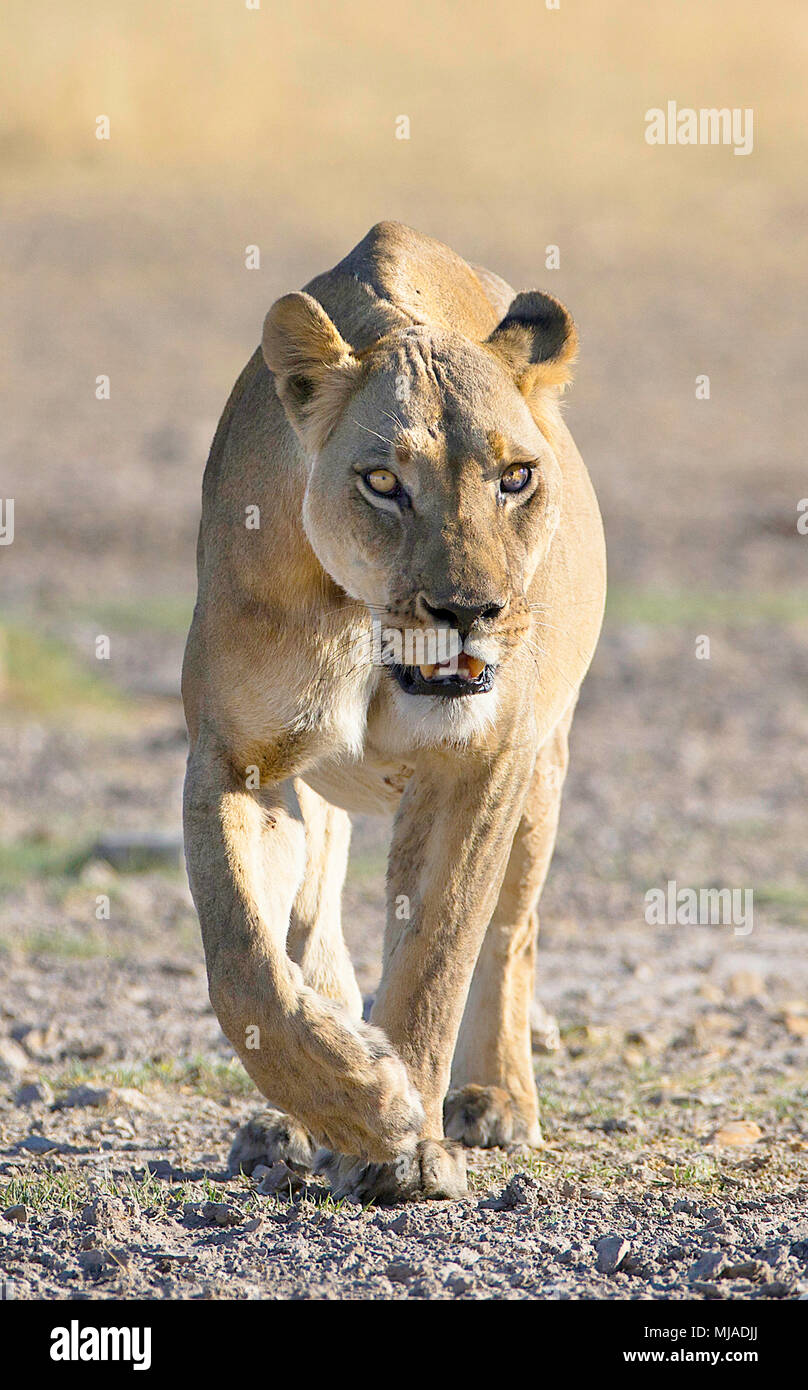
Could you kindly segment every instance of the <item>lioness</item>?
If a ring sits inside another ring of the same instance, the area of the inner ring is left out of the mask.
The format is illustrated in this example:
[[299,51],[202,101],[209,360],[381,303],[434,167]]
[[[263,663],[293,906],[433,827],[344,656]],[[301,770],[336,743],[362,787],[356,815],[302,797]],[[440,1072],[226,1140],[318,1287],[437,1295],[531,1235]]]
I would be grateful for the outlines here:
[[[211,999],[222,1027],[257,1086],[277,1109],[245,1129],[230,1158],[237,1167],[286,1156],[326,1171],[336,1194],[383,1201],[461,1195],[465,1190],[464,1145],[538,1144],[541,1134],[529,1036],[538,900],[553,850],[572,713],[600,631],[605,589],[604,543],[596,496],[558,408],[577,343],[572,320],[558,300],[537,291],[516,294],[492,272],[470,266],[442,244],[397,223],[382,223],[333,269],[275,303],[265,319],[263,343],[239,377],[216,433],[205,473],[198,553],[198,598],[184,662],[183,693],[190,738],[184,817],[188,872],[204,938]],[[352,812],[393,812],[382,976],[368,1025],[343,938],[339,911]]]

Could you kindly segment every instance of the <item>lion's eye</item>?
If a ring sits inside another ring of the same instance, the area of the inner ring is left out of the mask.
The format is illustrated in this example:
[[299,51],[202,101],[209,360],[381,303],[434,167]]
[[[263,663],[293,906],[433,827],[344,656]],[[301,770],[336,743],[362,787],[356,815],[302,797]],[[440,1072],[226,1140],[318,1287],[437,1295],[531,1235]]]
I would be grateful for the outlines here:
[[532,471],[527,465],[511,465],[502,475],[500,481],[500,488],[503,493],[514,494],[523,491],[528,484],[532,475]]
[[367,472],[362,475],[365,483],[370,490],[380,496],[393,497],[397,495],[400,490],[400,484],[397,476],[388,469],[380,468]]

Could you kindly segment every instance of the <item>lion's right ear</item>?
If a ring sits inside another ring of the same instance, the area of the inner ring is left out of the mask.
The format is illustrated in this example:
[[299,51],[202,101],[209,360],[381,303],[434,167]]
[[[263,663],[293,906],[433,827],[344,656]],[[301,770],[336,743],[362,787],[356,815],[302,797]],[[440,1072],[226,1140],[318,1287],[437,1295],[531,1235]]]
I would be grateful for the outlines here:
[[530,291],[517,294],[503,319],[484,344],[503,360],[512,373],[518,387],[528,401],[550,388],[563,389],[571,379],[571,366],[577,351],[577,336],[573,320],[564,306],[554,297],[539,291]]
[[349,396],[358,384],[362,371],[361,365],[318,301],[303,291],[282,296],[272,307],[265,318],[262,342],[263,357],[275,378],[276,388],[290,422],[306,446],[317,450],[323,446]]

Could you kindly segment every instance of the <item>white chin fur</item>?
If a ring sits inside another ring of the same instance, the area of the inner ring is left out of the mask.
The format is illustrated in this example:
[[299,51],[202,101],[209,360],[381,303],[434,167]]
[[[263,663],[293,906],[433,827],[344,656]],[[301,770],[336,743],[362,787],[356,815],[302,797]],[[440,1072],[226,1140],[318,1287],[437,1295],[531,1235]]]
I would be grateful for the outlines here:
[[393,693],[401,729],[405,731],[414,746],[433,746],[446,743],[459,744],[466,743],[490,729],[495,721],[498,704],[498,692],[495,684],[492,690],[480,694],[454,698],[408,694],[395,685]]

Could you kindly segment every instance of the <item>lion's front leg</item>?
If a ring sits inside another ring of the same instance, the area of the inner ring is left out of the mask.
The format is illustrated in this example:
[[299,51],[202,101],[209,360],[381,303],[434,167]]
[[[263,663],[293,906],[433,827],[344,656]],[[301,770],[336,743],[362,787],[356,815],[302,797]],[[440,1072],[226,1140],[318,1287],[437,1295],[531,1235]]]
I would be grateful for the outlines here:
[[497,899],[532,768],[532,755],[523,749],[499,753],[491,762],[461,754],[424,754],[402,798],[393,833],[388,878],[388,916],[382,978],[370,1020],[383,1030],[404,1062],[424,1105],[425,1121],[416,1153],[382,1165],[357,1164],[350,1156],[327,1156],[319,1162],[339,1194],[384,1202],[424,1197],[458,1198],[466,1189],[463,1147],[444,1140],[443,1101],[449,1084],[452,1056],[478,952]]
[[470,1147],[507,1147],[541,1144],[538,1102],[532,1064],[530,1017],[533,996],[538,923],[537,904],[553,852],[567,759],[567,736],[572,712],[540,751],[498,898],[474,972],[452,1067],[452,1088],[445,1100],[444,1117],[446,1135]]
[[[222,1027],[252,1079],[272,1105],[301,1123],[316,1142],[352,1151],[378,1163],[415,1150],[424,1111],[405,1065],[381,1032],[362,1023],[340,1002],[320,996],[306,983],[303,969],[286,954],[291,917],[305,876],[306,853],[303,817],[294,784],[288,781],[254,791],[245,791],[229,756],[212,731],[201,732],[189,761],[185,792],[185,828],[189,876],[203,931],[211,1000]],[[286,1133],[287,1126],[277,1117],[246,1135],[230,1159],[235,1167],[259,1157],[306,1152],[306,1132]]]

